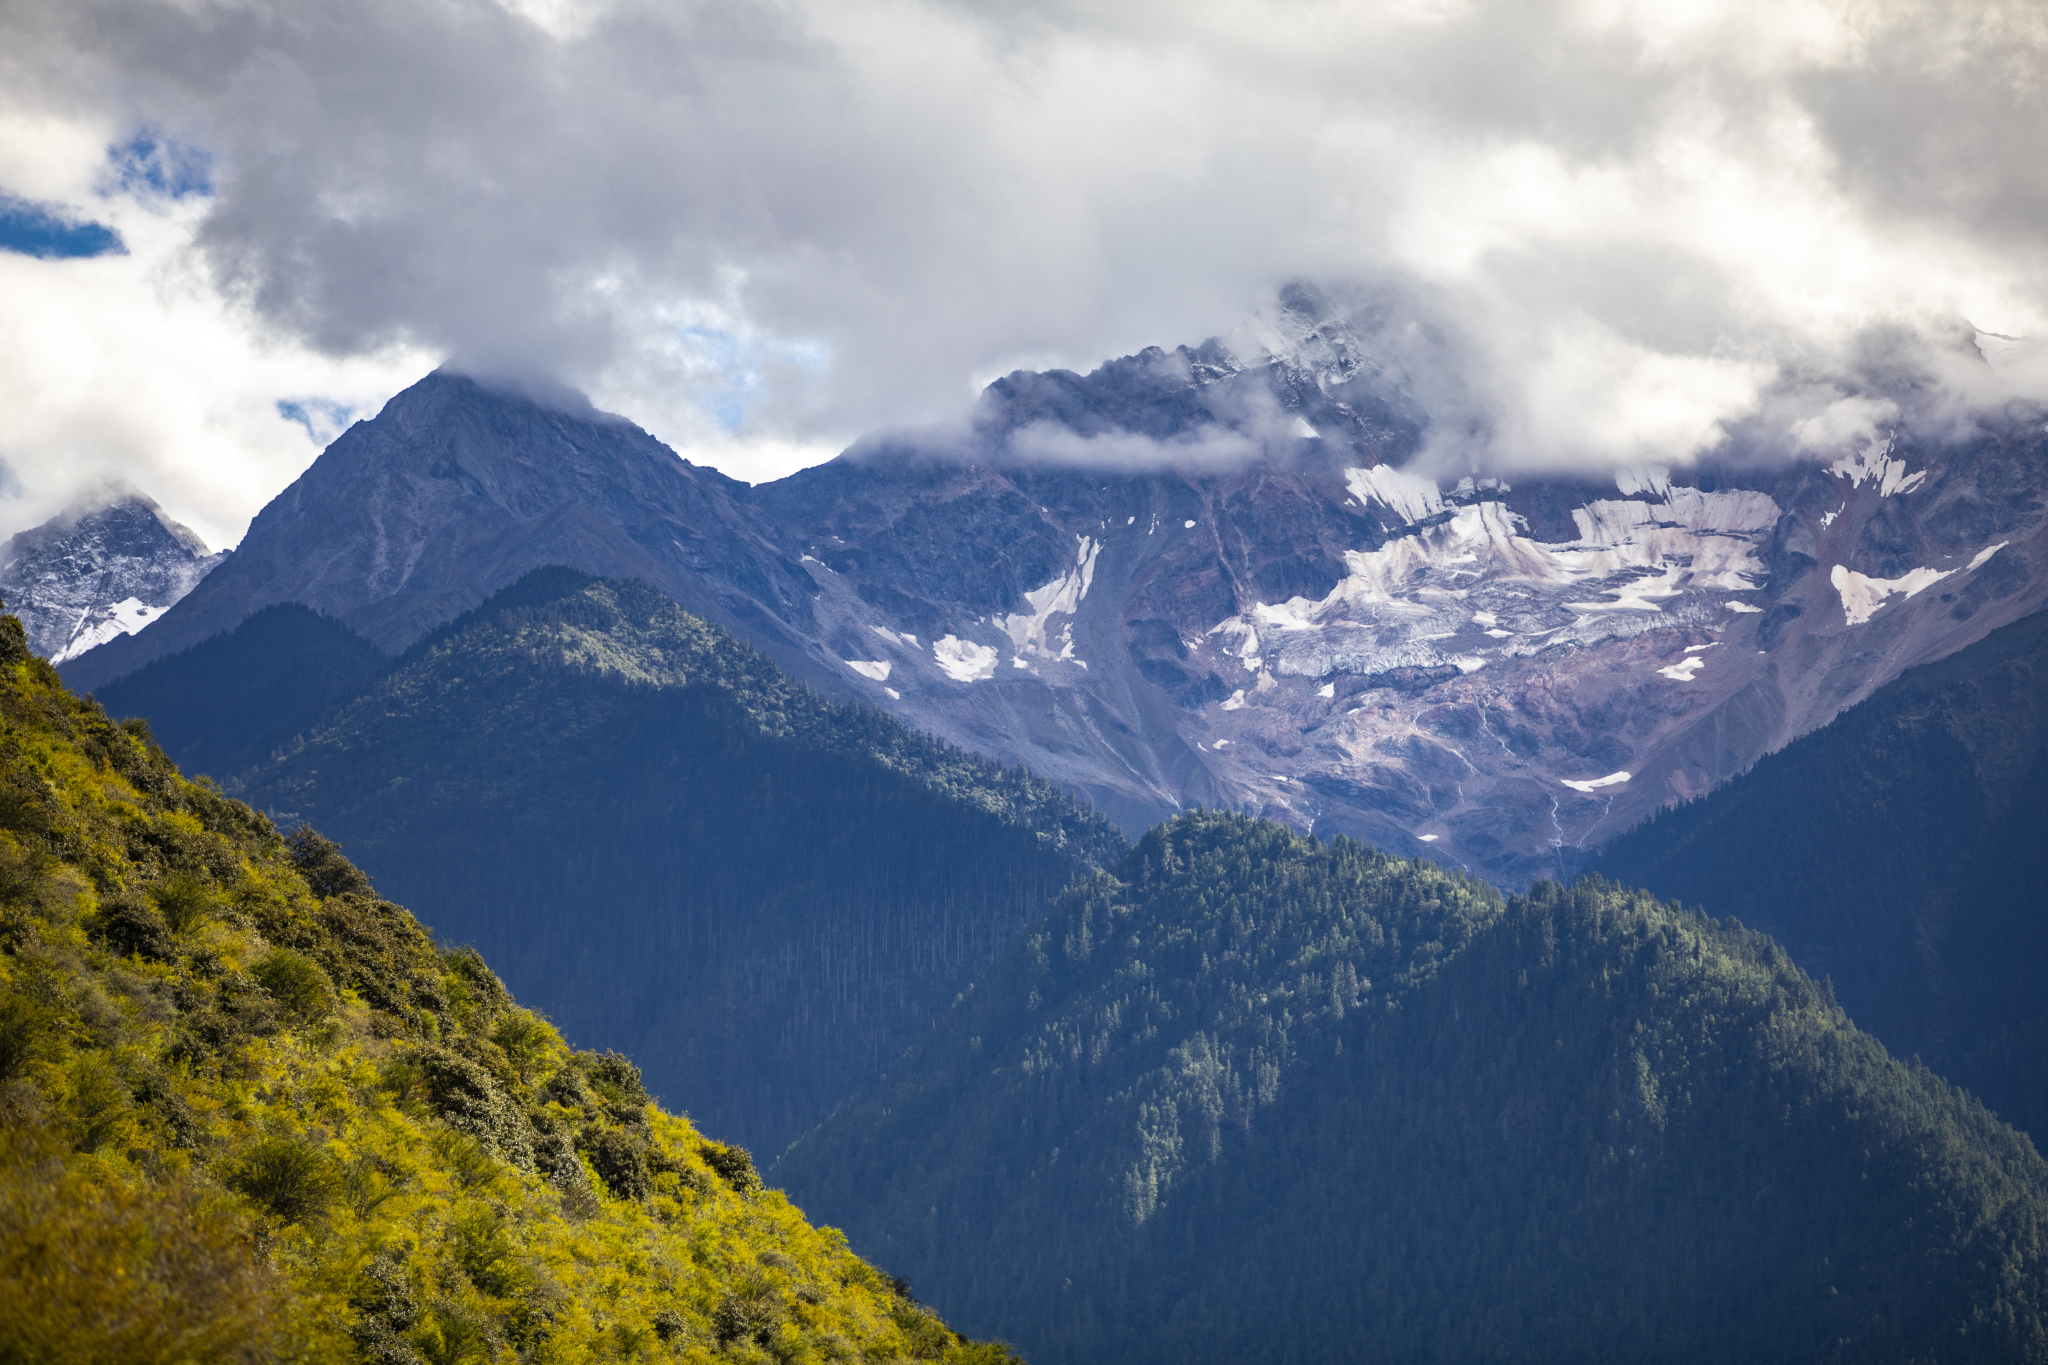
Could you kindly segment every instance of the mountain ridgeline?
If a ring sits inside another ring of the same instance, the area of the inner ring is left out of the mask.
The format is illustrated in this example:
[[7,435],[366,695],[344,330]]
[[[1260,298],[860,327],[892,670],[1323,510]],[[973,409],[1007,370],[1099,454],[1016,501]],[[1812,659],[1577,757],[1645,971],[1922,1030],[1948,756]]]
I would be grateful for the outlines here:
[[1774,935],[1810,973],[1827,976],[1854,1017],[1898,1054],[1916,1053],[2039,1140],[2048,1136],[2048,924],[2040,909],[2048,878],[2048,613],[2009,625],[1948,659],[1908,672],[1836,721],[1765,759],[1728,787],[1656,817],[1609,846],[1595,865],[1608,875],[1739,919]]
[[257,811],[182,777],[140,724],[117,725],[96,705],[68,694],[11,617],[0,618],[0,1360],[168,1365],[354,1361],[369,1365],[656,1360],[929,1360],[988,1365],[1016,1359],[1003,1346],[967,1343],[759,1180],[748,1155],[652,1104],[625,1056],[571,1051],[552,1027],[517,1004],[474,951],[441,947],[315,832],[285,838]]
[[[265,729],[280,748],[224,780],[230,790],[287,821],[307,820],[335,838],[393,895],[424,909],[445,939],[476,944],[518,992],[581,1042],[632,1051],[655,1092],[686,1103],[706,1130],[776,1152],[870,1080],[1075,876],[1122,855],[1126,841],[1109,822],[1050,785],[924,737],[872,708],[829,701],[783,675],[769,659],[645,585],[546,568],[430,635],[341,705],[311,696],[309,658],[353,660],[334,631],[298,608],[278,608],[108,690],[118,710],[151,717],[173,755],[250,754],[248,732]],[[301,681],[255,725],[238,726],[234,708],[199,699],[234,697],[243,660]]]
[[1033,1361],[1666,1360],[2039,1360],[2048,1349],[2048,1170],[2029,1141],[1924,1068],[1894,1060],[1766,937],[1592,878],[1509,898],[1431,864],[1389,858],[1341,836],[1325,844],[1243,816],[1195,813],[1152,830],[1122,862],[1076,886],[877,1087],[783,1155],[773,1174],[801,1204],[839,1220],[958,1320],[1010,1334]]

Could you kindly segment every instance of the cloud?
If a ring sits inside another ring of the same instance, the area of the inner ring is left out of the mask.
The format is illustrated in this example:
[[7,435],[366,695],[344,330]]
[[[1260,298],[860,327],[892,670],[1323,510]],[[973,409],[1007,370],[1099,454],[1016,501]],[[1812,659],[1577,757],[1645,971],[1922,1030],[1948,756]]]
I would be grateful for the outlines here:
[[[109,341],[130,371],[199,384],[232,443],[279,419],[278,400],[374,405],[349,387],[401,357],[549,369],[700,457],[744,473],[778,472],[879,426],[938,421],[969,403],[972,381],[1024,361],[1071,366],[1227,331],[1289,278],[1374,282],[1438,329],[1440,352],[1407,365],[1439,460],[1518,464],[1681,461],[1732,433],[1796,444],[1789,427],[1860,391],[1872,337],[1912,337],[1958,407],[2047,393],[2039,365],[1953,365],[1943,344],[1962,324],[2020,338],[2048,332],[2048,164],[2036,152],[2047,129],[2048,16],[2035,3],[1799,0],[1407,0],[1126,0],[1116,6],[959,0],[327,0],[17,0],[0,21],[0,185],[27,198],[88,205],[142,253],[129,218],[156,214],[147,268],[129,276],[126,307],[174,352],[166,287],[247,356],[291,356],[289,385],[201,375],[180,356]],[[36,331],[73,296],[49,284],[1,305],[8,330]],[[213,477],[191,487],[244,517],[275,485],[234,495]],[[17,433],[3,454],[18,468],[44,450]],[[110,146],[143,171],[108,174]],[[290,462],[243,452],[245,473]],[[168,478],[187,457],[151,455]]]

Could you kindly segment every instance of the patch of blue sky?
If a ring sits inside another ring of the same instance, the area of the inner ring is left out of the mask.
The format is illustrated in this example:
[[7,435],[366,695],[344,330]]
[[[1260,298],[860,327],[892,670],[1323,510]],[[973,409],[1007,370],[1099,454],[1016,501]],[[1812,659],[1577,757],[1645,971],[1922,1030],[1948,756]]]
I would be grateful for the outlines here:
[[41,204],[0,192],[0,249],[41,259],[74,259],[126,253],[120,234],[111,228],[95,222],[79,220],[56,206]]
[[323,448],[348,428],[354,417],[354,408],[332,400],[317,398],[277,400],[276,408],[281,417],[301,426],[313,442]]
[[109,169],[115,190],[142,197],[184,198],[212,194],[212,156],[202,148],[162,138],[152,130],[143,130],[127,143],[108,147]]
[[727,329],[695,323],[679,330],[703,366],[718,378],[699,402],[727,432],[737,431],[746,421],[751,404],[763,394],[768,384],[763,369],[772,365],[792,366],[815,375],[825,368],[829,352],[823,344],[809,342],[766,342]]

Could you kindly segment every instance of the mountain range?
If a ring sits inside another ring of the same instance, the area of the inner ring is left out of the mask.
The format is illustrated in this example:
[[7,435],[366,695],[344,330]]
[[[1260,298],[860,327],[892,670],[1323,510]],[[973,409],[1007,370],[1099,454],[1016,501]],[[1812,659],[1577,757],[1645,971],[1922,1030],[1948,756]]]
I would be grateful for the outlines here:
[[[511,1228],[564,1250],[598,1194],[607,1256],[658,1270],[622,1313],[562,1309],[590,1350],[992,1358],[916,1308],[906,1282],[832,1259],[833,1239],[761,1208],[736,1137],[775,1157],[767,1175],[964,1326],[1014,1337],[1038,1360],[2048,1359],[2048,1172],[2022,1127],[2041,1122],[2039,942],[2027,911],[2039,874],[2040,420],[2013,412],[1931,442],[1899,427],[1804,462],[1744,457],[1587,480],[1430,477],[1423,421],[1383,318],[1297,288],[1255,329],[1199,347],[996,382],[965,424],[866,440],[829,465],[752,489],[685,462],[641,431],[550,385],[439,370],[344,435],[160,621],[65,663],[109,710],[63,695],[23,641],[9,657],[0,847],[0,1053],[43,1066],[16,1096],[60,1137],[112,1112],[169,1133],[172,1094],[211,1123],[200,1171],[351,1298],[319,1319],[366,1360],[461,1359],[450,1332],[539,1359],[535,1324],[590,1287],[554,1253],[506,1259]],[[250,1173],[257,1148],[373,1190],[412,1181],[422,1235],[287,1219]],[[394,1127],[384,1108],[464,1134],[554,1192],[468,1198],[457,1138]],[[116,1174],[139,1189],[185,1167],[146,1143]],[[688,1253],[630,1242],[643,1216],[687,1229]],[[297,1088],[327,1046],[344,1090]],[[103,1142],[47,1169],[109,1162]],[[435,925],[435,945],[371,883]],[[650,1087],[696,1125],[643,1108]]]
[[541,568],[389,661],[338,622],[297,605],[266,608],[227,634],[145,667],[101,693],[116,713],[147,716],[170,754],[212,764],[224,787],[291,825],[307,821],[338,841],[380,886],[420,907],[447,941],[476,945],[516,991],[586,1046],[613,1047],[639,1057],[651,1091],[683,1104],[713,1132],[774,1154],[879,1073],[1077,875],[1122,855],[1127,843],[1112,823],[1052,785],[922,736],[870,706],[829,700],[798,684],[734,635],[688,613],[650,584]]
[[1560,871],[1660,807],[1708,791],[1915,664],[1942,657],[2038,607],[2048,436],[2023,414],[1987,418],[1940,442],[1900,427],[1854,447],[1790,465],[1736,453],[1687,471],[1628,470],[1602,484],[1576,478],[1435,478],[1416,463],[1426,431],[1377,315],[1295,288],[1253,339],[1139,353],[1089,373],[1016,373],[990,386],[969,422],[948,430],[867,439],[827,464],[754,488],[694,465],[568,391],[437,371],[345,434],[257,517],[235,556],[147,630],[70,662],[66,678],[89,689],[234,626],[263,606],[299,601],[395,653],[543,563],[645,580],[828,695],[868,701],[955,744],[1034,771],[1081,794],[1133,833],[1191,804],[1254,810],[1304,830],[1343,832],[1514,885]]
[[784,1155],[771,1174],[803,1207],[826,1211],[965,1325],[1006,1335],[1033,1361],[1784,1361],[2031,1360],[2048,1351],[2042,1233],[2048,1226],[2048,1169],[2029,1141],[1921,1066],[1896,1061],[1765,936],[1593,878],[1506,898],[1467,876],[1227,813],[1196,813],[1160,825],[1115,866],[1073,887],[879,1083]]

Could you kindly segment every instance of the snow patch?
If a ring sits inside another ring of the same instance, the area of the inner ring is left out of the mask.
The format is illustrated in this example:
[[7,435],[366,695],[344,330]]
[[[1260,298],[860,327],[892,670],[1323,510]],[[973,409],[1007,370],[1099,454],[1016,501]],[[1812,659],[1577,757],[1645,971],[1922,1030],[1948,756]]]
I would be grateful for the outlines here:
[[1656,496],[1667,496],[1670,490],[1670,474],[1668,468],[1660,466],[1619,467],[1615,472],[1616,487],[1625,497],[1639,493],[1646,493]]
[[958,638],[950,633],[934,642],[932,649],[938,666],[951,678],[962,683],[989,679],[993,676],[998,656],[996,648]]
[[892,662],[883,660],[866,661],[856,660],[844,660],[846,666],[856,673],[873,681],[884,682],[889,678],[892,668]]
[[1838,564],[1831,570],[1830,581],[1840,596],[1848,626],[1864,624],[1885,605],[1885,599],[1894,594],[1902,594],[1908,599],[1958,571],[1952,570],[1941,571],[1926,567],[1917,568],[1897,579],[1873,579]]
[[1890,458],[1892,443],[1873,441],[1862,450],[1842,458],[1827,467],[1829,472],[1850,480],[1852,487],[1860,487],[1866,482],[1870,482],[1882,498],[1912,492],[1924,483],[1929,471],[1923,470],[1908,474],[1904,460]]
[[1741,614],[1760,614],[1764,609],[1748,603],[1739,601],[1729,601],[1723,604],[1727,610]]
[[1319,433],[1304,417],[1297,415],[1294,420],[1293,427],[1294,434],[1298,437],[1304,439],[1319,439]]
[[1688,656],[1675,665],[1657,669],[1659,675],[1678,682],[1691,682],[1704,665],[1705,660],[1698,656]]
[[1198,523],[1194,520],[1184,520],[1184,529],[1193,529]]
[[76,632],[64,648],[50,656],[50,663],[59,664],[77,657],[94,648],[121,635],[135,633],[156,619],[163,609],[148,605],[133,595],[118,602],[89,611],[82,615]]
[[1000,617],[996,624],[1009,636],[1019,656],[1018,666],[1023,666],[1023,655],[1055,660],[1074,660],[1071,618],[1063,623],[1055,636],[1052,630],[1052,618],[1056,615],[1072,618],[1089,591],[1102,544],[1086,536],[1078,536],[1077,560],[1073,568],[1024,596],[1032,611]]
[[1411,524],[1442,511],[1444,507],[1441,489],[1434,480],[1418,475],[1411,475],[1385,464],[1364,468],[1350,468],[1345,471],[1346,485],[1363,506],[1377,501]]
[[1317,690],[1316,694],[1319,698],[1328,699],[1333,699],[1335,694],[1335,688],[1334,683],[1326,683]]
[[1219,703],[1221,709],[1227,711],[1241,709],[1245,704],[1245,689],[1240,688],[1233,692],[1231,697]]
[[1974,571],[1980,567],[1999,551],[2005,548],[2011,542],[2000,542],[1981,551],[1966,566],[1966,572]]
[[1417,836],[1420,841],[1426,843],[1431,843],[1437,841],[1441,836],[1436,833]]
[[1588,793],[1605,787],[1628,783],[1633,775],[1626,771],[1619,771],[1603,777],[1584,781],[1562,780],[1562,785],[1583,793]]

